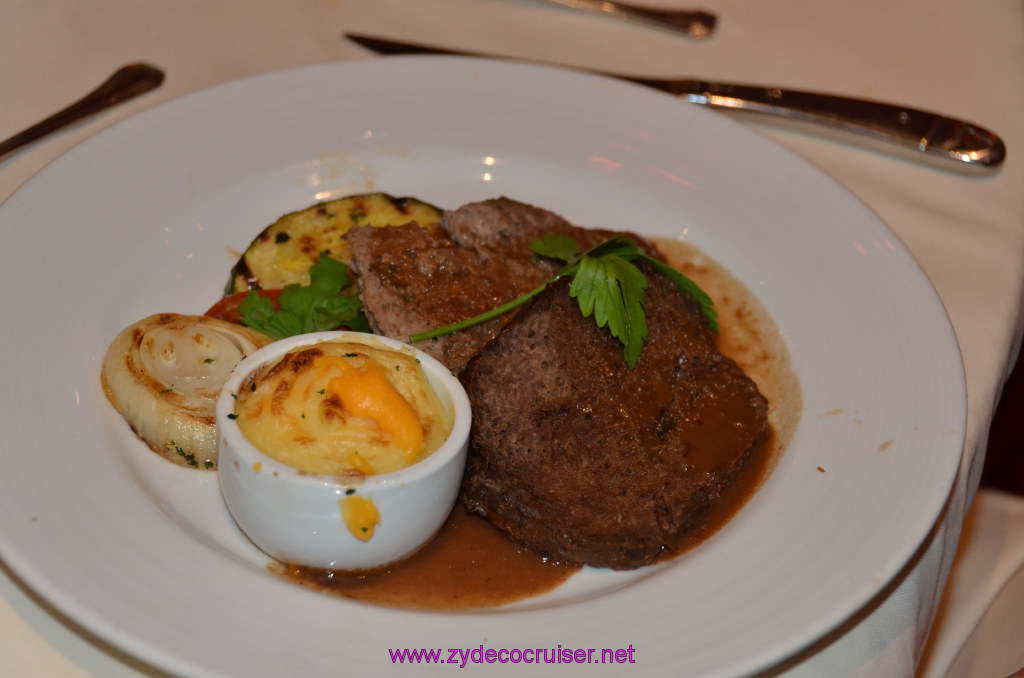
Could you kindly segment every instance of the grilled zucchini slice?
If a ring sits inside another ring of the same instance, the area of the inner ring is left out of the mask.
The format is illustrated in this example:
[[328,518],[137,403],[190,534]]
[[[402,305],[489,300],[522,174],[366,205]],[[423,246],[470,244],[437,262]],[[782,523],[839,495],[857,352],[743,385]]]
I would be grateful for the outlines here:
[[351,254],[345,239],[346,232],[354,225],[391,226],[415,222],[427,229],[437,228],[442,216],[441,209],[413,197],[394,197],[380,192],[353,195],[319,203],[302,210],[286,214],[262,231],[252,242],[232,269],[226,295],[251,289],[278,289],[290,284],[309,284],[309,269],[323,253],[347,265],[351,260]]

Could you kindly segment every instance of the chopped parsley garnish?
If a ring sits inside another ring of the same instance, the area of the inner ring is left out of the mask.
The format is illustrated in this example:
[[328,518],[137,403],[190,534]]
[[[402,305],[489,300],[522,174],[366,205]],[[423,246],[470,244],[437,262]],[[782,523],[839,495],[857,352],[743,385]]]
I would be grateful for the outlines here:
[[660,273],[671,279],[679,291],[689,295],[698,302],[712,332],[718,333],[717,315],[710,297],[693,281],[667,264],[644,253],[632,239],[623,235],[613,237],[580,254],[579,243],[568,235],[550,234],[530,242],[530,250],[540,256],[561,260],[566,264],[559,273],[535,289],[486,313],[440,328],[411,335],[409,341],[414,343],[456,332],[484,322],[524,305],[541,293],[549,284],[563,277],[571,277],[570,296],[576,299],[584,318],[593,316],[599,327],[606,327],[624,345],[624,358],[630,368],[634,367],[648,336],[644,293],[648,285],[647,278],[633,262],[637,260],[647,261]]
[[166,446],[170,448],[185,460],[186,464],[191,467],[199,467],[194,453],[187,452],[173,440],[170,440]]
[[352,284],[345,265],[321,253],[319,260],[310,269],[310,284],[305,286],[297,284],[291,284],[284,287],[278,299],[279,310],[275,310],[272,301],[251,290],[239,307],[240,316],[245,324],[275,339],[313,332],[336,329],[343,326],[356,331],[370,331],[358,295],[344,293]]

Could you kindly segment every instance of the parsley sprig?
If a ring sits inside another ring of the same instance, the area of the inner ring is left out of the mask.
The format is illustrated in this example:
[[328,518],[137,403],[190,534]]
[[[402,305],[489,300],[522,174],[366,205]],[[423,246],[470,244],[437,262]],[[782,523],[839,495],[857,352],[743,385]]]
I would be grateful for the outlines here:
[[710,297],[693,281],[667,264],[644,253],[632,239],[625,235],[613,236],[581,254],[578,242],[567,235],[549,234],[530,243],[530,250],[537,255],[560,260],[565,263],[564,268],[553,277],[533,290],[505,304],[477,316],[443,327],[411,335],[408,340],[413,343],[447,335],[479,324],[524,305],[541,293],[548,285],[561,278],[571,277],[570,297],[575,298],[584,317],[594,317],[598,327],[606,327],[624,345],[624,358],[630,368],[634,367],[648,337],[644,296],[648,283],[646,276],[633,262],[639,260],[648,261],[655,270],[671,279],[679,291],[691,296],[698,302],[711,330],[718,334],[717,315]]
[[344,293],[352,284],[346,265],[321,253],[319,260],[310,269],[310,284],[305,286],[297,284],[286,285],[278,298],[279,309],[275,309],[271,301],[254,291],[250,292],[239,306],[239,312],[245,324],[275,339],[306,333],[336,329],[343,326],[356,331],[369,331],[361,300],[357,295]]

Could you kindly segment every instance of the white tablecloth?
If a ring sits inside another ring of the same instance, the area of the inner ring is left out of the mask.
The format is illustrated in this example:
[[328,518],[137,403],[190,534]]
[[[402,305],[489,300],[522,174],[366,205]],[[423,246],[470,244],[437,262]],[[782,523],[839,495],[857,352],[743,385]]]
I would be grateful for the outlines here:
[[[169,76],[161,89],[0,161],[0,201],[65,150],[129,115],[190,91],[260,72],[332,60],[374,58],[341,38],[342,31],[368,32],[575,65],[655,76],[683,76],[771,84],[891,100],[972,120],[1002,134],[1010,153],[1002,171],[987,177],[965,177],[797,132],[757,124],[757,129],[831,174],[878,213],[911,250],[933,282],[951,317],[965,361],[969,406],[964,462],[947,514],[913,568],[872,607],[808,652],[767,673],[786,676],[943,677],[1000,678],[1024,666],[1024,614],[1024,501],[987,490],[975,497],[989,424],[1002,384],[1021,343],[1024,265],[1024,4],[1008,0],[969,4],[952,0],[864,0],[854,3],[781,0],[771,3],[709,0],[702,5],[720,16],[718,31],[712,39],[697,43],[518,0],[155,0],[149,2],[0,0],[0,138],[16,132],[87,92],[122,63],[145,60],[163,67]],[[160,676],[74,625],[21,585],[5,567],[0,572],[0,676]],[[684,6],[679,0],[649,0],[653,6]],[[966,535],[954,560],[963,523]]]

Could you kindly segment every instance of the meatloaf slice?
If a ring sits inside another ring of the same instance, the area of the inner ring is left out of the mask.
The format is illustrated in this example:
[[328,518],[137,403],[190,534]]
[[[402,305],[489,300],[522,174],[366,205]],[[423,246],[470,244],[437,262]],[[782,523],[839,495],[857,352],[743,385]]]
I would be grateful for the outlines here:
[[[454,323],[490,310],[539,285],[546,277],[527,257],[510,258],[485,267],[479,253],[470,248],[459,247],[443,231],[429,232],[415,225],[384,228],[362,227],[349,230],[348,239],[368,321],[375,332],[404,341],[412,334]],[[457,374],[480,347],[494,336],[504,323],[504,317],[465,330],[416,345]]]
[[461,377],[474,408],[468,465],[463,484],[463,500],[470,509],[482,515],[524,547],[561,561],[627,570],[653,562],[664,549],[675,549],[737,478],[753,450],[767,438],[767,403],[757,387],[733,361],[720,353],[697,304],[645,264],[640,264],[650,282],[646,299],[650,337],[634,369],[626,368],[621,344],[590,318],[583,318],[565,280],[552,285],[521,312],[468,365]]
[[466,204],[454,211],[444,211],[442,227],[458,245],[478,250],[484,257],[526,251],[531,240],[553,233],[564,234],[577,238],[583,248],[591,247],[610,235],[608,231],[584,231],[554,212],[504,197]]
[[[487,312],[536,288],[560,270],[561,263],[534,256],[529,249],[530,241],[553,232],[574,237],[584,250],[611,236],[613,232],[579,228],[552,212],[506,198],[500,198],[470,204],[444,214],[441,229],[428,230],[412,225],[385,228],[355,227],[346,234],[371,329],[381,334],[404,341],[414,333],[441,327]],[[513,316],[514,311],[473,328],[425,342],[417,346],[457,373]]]

